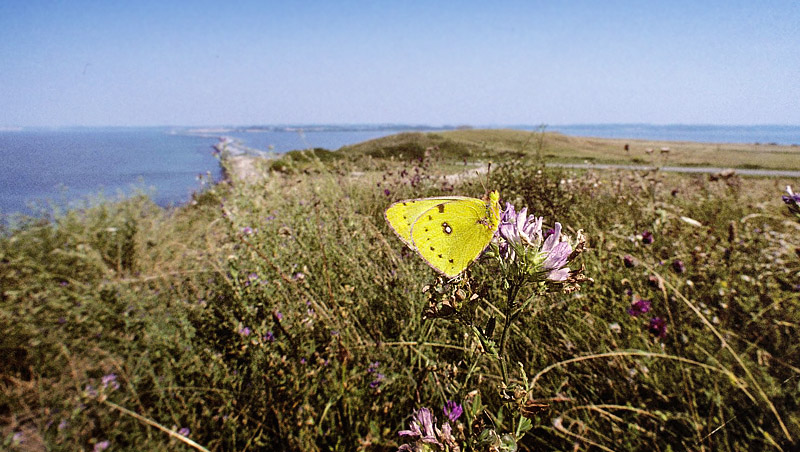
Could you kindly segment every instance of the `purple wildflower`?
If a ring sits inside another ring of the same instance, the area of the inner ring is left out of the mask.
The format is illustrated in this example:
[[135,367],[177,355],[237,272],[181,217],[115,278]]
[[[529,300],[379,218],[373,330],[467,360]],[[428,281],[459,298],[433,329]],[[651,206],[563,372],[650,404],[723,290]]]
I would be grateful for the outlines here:
[[69,425],[69,423],[64,419],[62,419],[57,426],[58,430],[62,430],[66,429]]
[[93,449],[93,452],[101,452],[107,449],[110,445],[110,441],[106,440],[96,443]]
[[370,382],[369,386],[371,389],[375,389],[379,387],[385,378],[385,375],[381,373],[376,373],[376,379],[371,382]]
[[449,399],[443,407],[443,411],[445,415],[449,418],[451,422],[455,422],[459,418],[463,412],[462,406],[456,402]]
[[98,394],[96,389],[91,385],[87,384],[84,389],[84,391],[88,397],[97,397]]
[[307,362],[306,358],[301,358],[300,361],[301,364],[305,365]]
[[246,235],[249,235],[253,233],[253,229],[252,228],[248,226],[249,227],[244,227],[241,232]]
[[570,269],[566,267],[567,261],[572,252],[572,248],[569,243],[565,241],[561,241],[561,223],[555,222],[555,232],[546,239],[540,251],[548,254],[543,263],[544,270],[548,272],[547,278],[554,281],[563,281],[567,279],[569,275]]
[[273,342],[275,339],[274,335],[272,331],[268,331],[263,337],[263,341],[268,342]]
[[376,371],[377,371],[378,367],[379,367],[380,363],[379,361],[371,362],[367,370],[368,373],[372,373]]
[[667,333],[667,324],[666,320],[659,317],[654,317],[650,319],[649,330],[654,336],[662,338],[666,337]]
[[21,432],[16,432],[12,437],[12,444],[14,445],[18,445],[24,442],[24,434]]
[[273,319],[279,322],[280,321],[283,319],[283,314],[276,310],[274,311],[273,312]]
[[645,230],[641,235],[642,241],[642,243],[647,244],[649,244],[653,243],[654,239],[653,234],[649,231]]
[[389,196],[391,195],[391,191],[387,189],[384,189],[383,191],[385,196]]
[[679,259],[677,259],[672,262],[672,267],[675,272],[680,274],[684,273],[686,269],[685,265],[683,261]]
[[623,258],[623,263],[626,268],[633,268],[636,264],[636,263],[633,257],[629,255],[625,255]]
[[181,427],[183,428],[179,429],[177,433],[185,437],[188,437],[190,433],[190,429],[186,427]]
[[640,299],[631,304],[631,306],[627,309],[628,314],[634,317],[637,317],[642,314],[649,312],[651,308],[651,301],[644,299]]
[[252,331],[251,330],[249,327],[245,326],[246,327],[241,328],[238,332],[240,335],[246,337],[250,335]]
[[800,216],[800,193],[795,194],[792,190],[791,186],[787,186],[786,190],[788,195],[783,195],[782,198],[783,202],[787,205],[791,213]]
[[104,389],[110,387],[114,390],[119,389],[120,385],[117,381],[117,376],[113,372],[102,377],[101,380]]
[[416,411],[410,424],[410,430],[402,430],[397,433],[401,436],[407,436],[421,439],[423,442],[441,445],[438,441],[435,435],[435,425],[436,419],[428,408],[423,407]]

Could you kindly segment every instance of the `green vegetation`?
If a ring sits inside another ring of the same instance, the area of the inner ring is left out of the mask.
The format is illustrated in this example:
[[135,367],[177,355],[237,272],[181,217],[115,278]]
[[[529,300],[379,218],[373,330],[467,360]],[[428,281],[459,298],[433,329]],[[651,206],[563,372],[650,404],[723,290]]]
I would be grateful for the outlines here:
[[[435,273],[397,239],[382,219],[384,208],[397,199],[455,194],[481,197],[486,187],[499,190],[503,199],[545,217],[548,227],[558,220],[572,234],[583,228],[590,248],[580,257],[591,282],[575,293],[545,295],[523,312],[508,338],[509,378],[531,386],[524,399],[542,405],[528,416],[532,427],[519,442],[519,450],[656,450],[791,450],[800,444],[800,285],[800,227],[780,199],[788,180],[614,171],[571,171],[541,167],[535,155],[583,155],[559,140],[578,140],[549,134],[540,142],[533,133],[464,131],[391,137],[343,149],[338,156],[321,151],[291,155],[292,166],[273,162],[267,176],[217,184],[180,209],[163,211],[144,197],[92,206],[44,220],[30,220],[0,236],[0,351],[0,444],[8,450],[93,450],[108,442],[114,450],[193,450],[189,440],[208,450],[397,450],[414,410],[428,406],[441,421],[448,399],[464,405],[457,432],[472,438],[487,426],[508,434],[519,429],[518,399],[504,397],[500,367],[459,321],[422,318],[429,301],[422,287],[435,283]],[[481,296],[471,311],[477,326],[502,313],[503,288],[493,259],[484,259],[471,267],[470,287]],[[468,177],[463,168],[494,160],[490,176]],[[649,312],[630,311],[633,302],[649,299]],[[649,326],[654,316],[666,321],[665,335]],[[798,154],[774,153],[795,160]]]

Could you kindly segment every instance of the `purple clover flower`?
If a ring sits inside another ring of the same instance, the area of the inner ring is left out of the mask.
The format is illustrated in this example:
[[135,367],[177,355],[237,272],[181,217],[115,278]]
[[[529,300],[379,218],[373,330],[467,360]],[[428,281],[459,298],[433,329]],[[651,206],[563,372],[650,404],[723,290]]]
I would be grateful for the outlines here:
[[642,314],[649,312],[651,308],[651,301],[644,299],[640,299],[631,304],[631,305],[627,310],[628,314],[634,317],[637,317]]
[[272,331],[268,331],[263,337],[263,341],[268,342],[274,342],[275,338],[273,333]]
[[654,317],[650,319],[649,326],[649,330],[655,337],[665,338],[667,334],[667,323],[665,319],[658,317]]
[[185,437],[188,437],[190,433],[190,429],[186,427],[181,427],[183,428],[179,429],[177,433]]
[[368,366],[367,372],[370,373],[376,372],[380,364],[379,360],[374,362],[370,363],[369,368]]
[[449,399],[443,407],[443,411],[445,415],[449,418],[451,422],[455,422],[459,418],[463,412],[462,406],[456,402]]
[[238,332],[241,336],[246,337],[250,335],[252,331],[251,330],[249,327],[245,326],[246,327],[241,328]]
[[642,243],[647,244],[652,244],[654,240],[654,238],[652,232],[646,230],[641,234],[642,242]]
[[251,227],[247,226],[247,227],[242,228],[241,232],[245,235],[250,235],[253,233],[253,229]]
[[110,446],[110,441],[106,440],[98,442],[94,445],[93,452],[101,452],[109,448]]
[[672,262],[672,268],[675,272],[680,274],[684,273],[686,269],[685,265],[683,261],[679,259],[677,259]]

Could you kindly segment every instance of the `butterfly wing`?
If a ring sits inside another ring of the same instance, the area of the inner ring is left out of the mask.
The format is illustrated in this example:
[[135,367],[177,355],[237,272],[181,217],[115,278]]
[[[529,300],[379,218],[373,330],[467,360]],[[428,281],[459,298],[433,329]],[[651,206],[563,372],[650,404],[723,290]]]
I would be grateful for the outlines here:
[[473,261],[477,259],[491,241],[499,224],[499,202],[497,193],[493,193],[489,202],[473,198],[461,198],[439,203],[420,214],[411,226],[410,235],[414,247],[429,265],[448,277],[456,276],[465,270]]
[[438,205],[456,200],[471,199],[463,197],[439,197],[435,198],[410,199],[398,202],[391,205],[385,212],[385,218],[393,230],[406,245],[414,249],[414,247],[411,237],[411,228],[415,221],[425,212]]

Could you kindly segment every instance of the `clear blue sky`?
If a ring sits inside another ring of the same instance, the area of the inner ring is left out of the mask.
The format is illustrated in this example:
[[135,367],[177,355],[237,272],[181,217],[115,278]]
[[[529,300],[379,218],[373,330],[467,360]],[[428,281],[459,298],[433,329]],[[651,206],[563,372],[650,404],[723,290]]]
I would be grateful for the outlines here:
[[800,1],[455,1],[254,1],[250,2],[94,1],[4,1],[0,1],[0,126],[119,125],[228,125],[310,123],[389,123],[477,125],[607,123],[800,124]]

